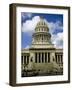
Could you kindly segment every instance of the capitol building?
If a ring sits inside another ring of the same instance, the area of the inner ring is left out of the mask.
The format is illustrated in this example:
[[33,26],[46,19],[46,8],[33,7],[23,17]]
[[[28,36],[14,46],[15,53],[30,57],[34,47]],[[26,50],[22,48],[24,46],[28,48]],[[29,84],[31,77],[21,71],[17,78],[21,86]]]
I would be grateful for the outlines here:
[[58,48],[57,49],[51,41],[51,38],[52,36],[49,31],[49,28],[46,22],[45,23],[45,19],[41,17],[39,22],[38,22],[36,26],[33,34],[32,35],[32,42],[30,48],[26,49],[22,49],[21,52],[21,75],[22,77],[37,76],[44,76],[48,75],[46,76],[53,75],[63,75],[63,49]]

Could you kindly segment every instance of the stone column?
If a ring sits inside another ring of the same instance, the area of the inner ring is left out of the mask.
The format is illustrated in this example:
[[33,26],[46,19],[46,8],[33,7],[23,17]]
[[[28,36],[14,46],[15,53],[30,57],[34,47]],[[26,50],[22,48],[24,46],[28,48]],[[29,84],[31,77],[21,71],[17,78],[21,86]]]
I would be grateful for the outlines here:
[[60,61],[60,65],[61,63],[61,55],[59,55]]
[[26,65],[27,63],[27,55],[26,57]]
[[23,57],[23,65],[24,63],[24,55]]
[[57,64],[58,62],[58,54],[57,56]]
[[54,53],[50,53],[50,62],[53,62]]
[[60,56],[58,54],[58,62],[60,65]]
[[40,63],[42,63],[42,53],[40,53]]
[[48,62],[48,51],[47,53],[47,64]]
[[35,52],[33,58],[34,56],[34,64],[35,62]]
[[23,61],[22,66],[23,71],[24,69],[24,56],[22,56]]
[[37,64],[39,61],[39,53],[37,51]]
[[63,55],[61,55],[61,62],[63,65]]

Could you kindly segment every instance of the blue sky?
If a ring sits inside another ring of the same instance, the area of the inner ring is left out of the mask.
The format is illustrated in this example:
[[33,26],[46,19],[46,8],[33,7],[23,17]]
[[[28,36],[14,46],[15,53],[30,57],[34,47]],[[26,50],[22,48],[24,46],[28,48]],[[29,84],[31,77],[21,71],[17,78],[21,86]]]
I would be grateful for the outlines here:
[[26,48],[30,47],[32,39],[32,34],[34,31],[35,25],[36,27],[37,21],[38,23],[40,19],[40,15],[41,16],[45,19],[50,30],[49,30],[52,35],[52,39],[51,39],[53,43],[53,45],[54,43],[56,47],[58,47],[62,48],[63,46],[63,15],[59,14],[49,14],[37,13],[33,13],[21,12],[21,27],[22,25],[21,30],[22,28],[21,33],[21,48]]

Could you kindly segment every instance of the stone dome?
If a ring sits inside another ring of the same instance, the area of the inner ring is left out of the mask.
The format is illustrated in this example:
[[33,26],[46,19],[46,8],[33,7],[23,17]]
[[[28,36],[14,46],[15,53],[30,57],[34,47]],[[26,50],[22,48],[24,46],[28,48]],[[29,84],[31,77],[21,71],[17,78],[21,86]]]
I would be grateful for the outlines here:
[[40,20],[37,24],[36,27],[42,26],[46,26],[47,28],[47,25],[45,21],[44,20]]
[[30,47],[35,48],[33,47],[38,48],[47,48],[45,47],[49,48],[53,48],[54,47],[51,41],[51,34],[50,34],[48,26],[44,18],[41,17],[39,22],[37,24],[35,28],[35,31],[32,35],[32,46]]
[[40,19],[40,20],[37,24],[35,28],[35,31],[38,32],[46,31],[47,33],[49,30],[49,29],[46,22],[45,21],[41,16]]

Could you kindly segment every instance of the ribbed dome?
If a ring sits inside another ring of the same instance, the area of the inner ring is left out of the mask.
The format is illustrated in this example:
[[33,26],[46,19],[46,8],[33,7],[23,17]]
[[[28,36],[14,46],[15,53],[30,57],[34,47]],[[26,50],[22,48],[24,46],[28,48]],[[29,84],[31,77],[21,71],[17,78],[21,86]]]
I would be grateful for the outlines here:
[[43,19],[39,19],[41,20],[37,23],[36,27],[43,26],[48,27],[46,23]]
[[46,22],[45,21],[43,17],[40,17],[40,21],[37,23],[36,27],[43,26],[48,27]]
[[37,32],[43,32],[41,31],[45,32],[43,31],[48,32],[49,30],[49,29],[46,22],[45,21],[41,16],[40,19],[40,20],[37,24],[35,30]]
[[54,46],[52,45],[51,40],[51,34],[50,34],[48,26],[44,18],[41,17],[39,22],[38,22],[36,26],[35,31],[32,36],[32,47],[35,47],[35,45],[37,49],[39,47],[36,45],[39,45],[42,49],[44,45],[45,48],[45,46],[49,48]]

